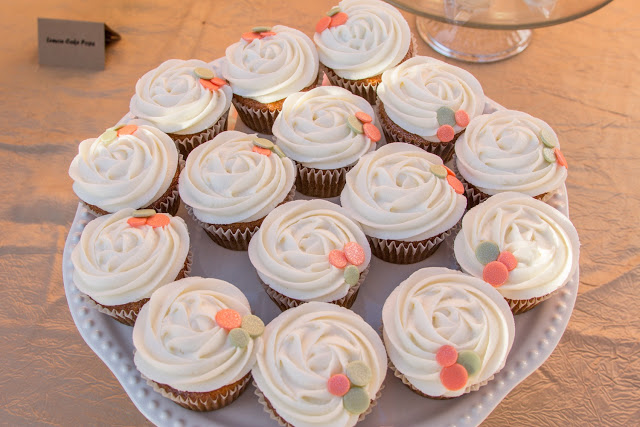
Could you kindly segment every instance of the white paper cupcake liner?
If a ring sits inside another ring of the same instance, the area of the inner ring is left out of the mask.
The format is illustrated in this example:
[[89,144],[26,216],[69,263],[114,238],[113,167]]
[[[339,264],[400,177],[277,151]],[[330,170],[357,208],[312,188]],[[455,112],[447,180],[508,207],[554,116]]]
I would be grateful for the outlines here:
[[[85,294],[85,300],[87,301],[88,305],[93,307],[100,312],[107,315],[124,324],[129,326],[133,326],[137,318],[139,311],[131,310],[123,310],[111,309],[98,303]],[[188,277],[190,276],[193,259],[193,254],[191,249],[186,256],[184,267],[178,275],[175,280]]]
[[223,393],[219,393],[215,398],[208,395],[205,399],[189,399],[168,391],[161,387],[154,381],[141,374],[142,378],[157,392],[163,396],[188,409],[202,412],[216,410],[225,407],[237,399],[246,388],[251,379],[251,371],[245,375],[245,376],[235,383]]
[[[270,298],[280,309],[282,311],[299,306],[307,301],[290,298],[273,289],[258,276],[258,280],[262,285],[265,291]],[[370,266],[366,266],[368,267],[360,273],[360,277],[358,281],[354,286],[350,287],[345,296],[337,300],[329,302],[346,308],[351,308],[357,297],[359,289],[368,274]]]
[[[200,220],[196,217],[192,207],[184,204],[188,214],[193,220],[193,221],[203,228],[209,237],[217,244],[227,249],[239,251],[244,251],[248,249],[248,245],[252,236],[256,233],[264,217],[258,220],[247,223],[237,223],[240,224],[250,224],[246,226],[241,226],[234,229],[230,228],[235,224],[225,225],[219,225],[206,223]],[[297,186],[293,185],[290,191],[285,198],[279,205],[293,200]]]
[[325,198],[338,197],[342,191],[346,182],[346,175],[352,166],[325,170],[308,167],[296,162],[298,172],[296,178],[296,187],[299,192],[310,197]]
[[[271,419],[278,423],[281,427],[294,427],[277,414],[276,410],[271,405],[264,395],[258,387],[254,380],[253,384],[255,388],[254,394],[258,397],[258,401],[263,407],[265,411],[269,414]],[[360,422],[369,414],[373,411],[373,409],[377,404],[378,399],[381,397],[382,391],[385,387],[383,383],[380,388],[377,392],[374,399],[372,400],[368,409],[359,416],[358,422]]]
[[250,108],[241,103],[234,98],[232,102],[237,111],[239,117],[245,125],[256,132],[265,134],[272,135],[272,127],[280,111],[280,109],[272,111],[268,110]]
[[[340,77],[331,69],[320,63],[320,74],[324,73],[327,77],[331,85],[341,87],[348,90],[354,94],[367,100],[371,105],[375,105],[377,100],[377,87],[380,83],[366,83],[356,80],[351,80]],[[418,48],[415,36],[411,34],[412,57],[416,56]]]
[[377,257],[387,262],[398,264],[411,264],[419,262],[427,258],[433,254],[444,240],[455,230],[456,226],[431,238],[416,242],[409,242],[376,238],[371,236],[366,236],[370,244],[373,254]]
[[229,110],[227,110],[218,120],[216,123],[209,128],[196,134],[189,135],[169,134],[169,135],[173,140],[179,152],[185,159],[194,148],[210,140],[223,131],[227,130]]

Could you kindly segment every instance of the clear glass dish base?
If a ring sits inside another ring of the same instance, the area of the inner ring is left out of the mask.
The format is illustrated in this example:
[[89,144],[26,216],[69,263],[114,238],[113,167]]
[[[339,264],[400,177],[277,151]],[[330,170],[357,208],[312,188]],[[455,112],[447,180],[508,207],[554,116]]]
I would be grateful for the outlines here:
[[511,57],[523,51],[530,43],[532,36],[532,31],[527,29],[523,30],[499,30],[470,28],[441,22],[417,16],[416,21],[417,31],[423,40],[438,53],[451,58],[467,62],[478,63],[486,63],[500,61]]

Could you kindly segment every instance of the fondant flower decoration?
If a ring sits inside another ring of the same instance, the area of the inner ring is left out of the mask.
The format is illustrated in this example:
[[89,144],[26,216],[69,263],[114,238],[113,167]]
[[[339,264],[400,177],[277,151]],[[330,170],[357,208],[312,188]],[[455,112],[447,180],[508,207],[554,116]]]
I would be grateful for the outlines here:
[[498,245],[490,241],[484,241],[479,244],[475,250],[476,259],[484,266],[483,273],[483,280],[495,287],[502,286],[508,279],[509,272],[516,268],[518,263],[514,255],[508,251],[500,251]]
[[442,368],[440,375],[440,379],[445,388],[452,391],[459,390],[465,387],[469,377],[477,373],[481,367],[481,361],[479,356],[474,352],[469,350],[463,351],[459,353],[452,345],[443,345],[436,353],[436,361]]
[[253,146],[252,151],[266,156],[270,156],[272,152],[282,158],[286,157],[285,153],[276,145],[271,141],[267,139],[263,138],[255,137],[253,140],[254,148]]
[[557,145],[559,144],[554,134],[550,132],[546,129],[543,129],[538,136],[538,138],[543,145],[542,150],[544,160],[550,163],[558,162],[558,166],[559,165],[568,169],[568,165],[566,160],[564,156]]
[[170,220],[169,216],[161,213],[156,213],[155,209],[143,209],[134,211],[132,217],[127,220],[128,225],[135,227],[140,227],[146,225],[148,225],[154,228],[163,227],[169,224]]
[[443,106],[436,111],[438,124],[440,125],[437,131],[436,135],[441,142],[451,142],[455,136],[455,131],[453,127],[455,125],[462,127],[466,127],[469,123],[470,119],[466,111],[462,110],[455,111],[449,107]]
[[223,79],[216,77],[213,71],[207,68],[201,67],[197,67],[194,69],[194,73],[199,79],[199,81],[203,87],[213,92],[219,90],[223,86],[228,83]]
[[[360,273],[357,267],[365,262],[365,256],[364,249],[356,242],[349,242],[344,245],[343,250],[335,249],[329,252],[328,257],[330,264],[339,269],[345,269],[344,274],[345,282],[351,286],[354,286],[358,281],[360,277]],[[348,263],[352,264],[347,267]]]
[[347,119],[347,124],[351,131],[357,134],[363,134],[367,137],[373,142],[378,142],[381,138],[381,134],[375,125],[372,124],[372,118],[366,113],[362,111],[358,111],[355,115],[350,115]]
[[346,13],[342,12],[340,6],[334,6],[330,11],[326,13],[326,16],[322,17],[318,22],[315,29],[317,33],[321,33],[328,28],[330,28],[342,25],[346,23],[348,19],[348,15]]
[[261,39],[272,36],[276,35],[277,33],[271,31],[271,27],[265,26],[257,26],[252,28],[251,32],[246,32],[241,35],[242,39],[249,43],[256,39]]
[[352,361],[345,367],[345,372],[332,375],[327,382],[327,388],[330,393],[336,396],[343,398],[343,405],[346,410],[352,413],[357,414],[363,413],[369,408],[370,402],[368,394],[364,388],[371,380],[372,376],[371,368],[361,361]]
[[108,129],[102,134],[100,135],[99,140],[105,143],[109,143],[116,139],[117,137],[126,135],[130,135],[137,131],[138,127],[134,124],[129,124],[127,125],[122,124],[115,126]]
[[257,316],[250,314],[243,317],[236,311],[232,309],[222,309],[217,312],[215,316],[215,320],[218,325],[229,333],[228,337],[232,345],[236,347],[243,348],[247,346],[251,339],[261,336],[265,328],[263,321]]
[[448,183],[453,189],[457,194],[464,194],[464,187],[462,183],[458,180],[453,171],[444,165],[435,164],[430,167],[430,171],[438,178],[446,179]]

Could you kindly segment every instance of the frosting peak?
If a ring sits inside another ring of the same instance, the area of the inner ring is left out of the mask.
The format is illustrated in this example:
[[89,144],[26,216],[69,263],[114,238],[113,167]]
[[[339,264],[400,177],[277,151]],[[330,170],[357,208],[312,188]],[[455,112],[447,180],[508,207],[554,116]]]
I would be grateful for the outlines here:
[[431,169],[435,165],[442,166],[442,159],[413,145],[404,143],[392,143],[384,146],[373,152],[364,155],[360,160],[346,175],[346,184],[341,196],[341,204],[362,226],[367,235],[383,239],[391,239],[403,241],[414,241],[423,240],[437,235],[453,227],[462,216],[466,207],[466,198],[455,191],[445,178],[436,176]]
[[74,180],[73,189],[81,200],[109,212],[114,212],[126,208],[139,208],[147,206],[161,197],[169,187],[176,173],[178,165],[178,154],[175,144],[169,136],[155,127],[139,125],[133,134],[116,136],[112,139],[104,136],[110,131],[105,132],[102,137],[83,140],[79,146],[79,153],[73,160],[69,169],[69,175]]
[[265,104],[280,100],[315,83],[317,79],[319,66],[318,55],[312,41],[303,33],[298,30],[280,25],[270,28],[275,35],[262,38],[257,38],[249,42],[243,39],[227,48],[225,53],[226,59],[223,64],[223,75],[229,82],[234,94],[253,99]]
[[309,91],[292,94],[283,103],[282,110],[274,122],[273,130],[277,145],[282,148],[286,155],[306,166],[318,169],[336,169],[354,164],[364,154],[375,149],[375,144],[363,133],[356,133],[349,128],[348,118],[362,110],[375,120],[373,109],[367,101],[343,88],[331,86],[322,86]]
[[[445,268],[432,267],[418,270],[394,289],[383,305],[383,336],[390,360],[415,388],[430,396],[456,397],[470,390],[471,386],[485,382],[504,366],[514,338],[515,324],[509,306],[495,289],[481,280],[463,273]],[[465,351],[473,351],[480,361],[476,371],[469,374],[467,382],[458,390],[447,390],[441,379],[442,364],[437,360],[438,352],[444,346],[452,346],[459,354]]]
[[398,64],[407,54],[411,41],[411,35],[409,25],[398,10],[385,2],[377,0],[343,0],[339,4],[342,13],[346,13],[348,18],[345,24],[326,29],[320,33],[314,33],[314,41],[317,45],[319,58],[322,63],[333,70],[339,76],[346,79],[357,80],[379,75]]
[[[481,85],[475,77],[465,70],[430,57],[416,56],[383,73],[382,82],[378,87],[377,93],[386,113],[392,121],[408,132],[415,134],[431,142],[440,142],[437,133],[441,125],[438,120],[438,110],[442,107],[447,107],[454,112],[464,110],[470,119],[483,114],[485,99]],[[455,134],[460,133],[464,128],[454,122],[452,126]]]
[[472,120],[464,133],[456,142],[455,146],[457,167],[463,178],[486,194],[491,195],[506,191],[517,191],[534,197],[559,188],[567,178],[567,169],[555,161],[550,162],[545,159],[543,151],[545,147],[540,134],[549,134],[555,146],[559,147],[556,135],[548,124],[523,112],[511,110],[500,110],[491,114],[479,116]]
[[147,122],[165,132],[183,135],[198,133],[214,125],[219,118],[228,111],[231,103],[232,93],[231,89],[227,84],[216,90],[210,90],[201,84],[200,79],[195,72],[195,68],[203,68],[212,71],[211,67],[205,62],[198,60],[186,60],[172,59],[164,62],[156,68],[146,73],[136,84],[136,91],[130,102],[130,111],[136,118]]
[[522,300],[547,295],[567,283],[578,268],[579,252],[579,243],[577,231],[567,217],[549,205],[522,193],[505,192],[493,196],[467,212],[462,221],[462,228],[454,242],[454,248],[456,259],[464,271],[476,277],[483,277],[484,266],[478,259],[475,252],[478,245],[486,241],[495,243],[500,251],[510,251],[518,263],[509,273],[506,282],[496,289],[507,299]]
[[251,311],[248,301],[239,289],[227,282],[213,278],[191,277],[165,285],[153,293],[149,302],[143,306],[133,328],[133,341],[135,349],[134,363],[143,375],[159,383],[168,385],[178,390],[200,392],[212,391],[240,380],[250,371],[255,362],[257,348],[261,346],[261,338],[250,339],[245,347],[234,346],[227,331],[215,322],[216,313],[225,309],[232,309],[242,316],[250,315]]
[[185,222],[180,217],[170,217],[169,225],[154,228],[150,226],[132,227],[127,222],[133,215],[134,209],[123,209],[113,214],[101,216],[89,222],[83,231],[80,241],[73,251],[71,257],[74,267],[73,280],[78,289],[102,305],[118,305],[141,300],[149,297],[155,289],[174,280],[184,266],[189,249],[189,236]]
[[348,242],[357,242],[364,250],[364,262],[356,267],[360,273],[368,267],[371,257],[369,245],[364,234],[357,224],[347,216],[347,212],[336,204],[322,200],[299,200],[286,203],[273,210],[265,219],[257,233],[253,236],[248,249],[249,258],[263,281],[275,290],[291,298],[307,301],[311,300],[327,302],[338,300],[346,295],[350,286],[345,280],[343,268],[337,268],[330,263],[329,255],[332,250],[342,250]]
[[254,151],[254,140],[258,135],[235,131],[224,131],[211,140],[195,148],[188,156],[185,167],[180,176],[179,191],[183,202],[192,207],[195,215],[201,221],[211,224],[229,224],[239,222],[249,222],[262,218],[284,200],[294,185],[296,171],[291,160],[274,154],[267,156]]
[[386,354],[379,336],[361,317],[349,310],[333,304],[310,302],[285,311],[267,325],[263,338],[263,345],[258,352],[257,362],[252,372],[257,385],[279,415],[288,422],[297,426],[354,426],[360,416],[345,409],[342,397],[332,394],[327,387],[327,382],[333,375],[344,373],[349,362],[360,361],[370,367],[371,377],[364,390],[370,399],[374,399],[386,375]]

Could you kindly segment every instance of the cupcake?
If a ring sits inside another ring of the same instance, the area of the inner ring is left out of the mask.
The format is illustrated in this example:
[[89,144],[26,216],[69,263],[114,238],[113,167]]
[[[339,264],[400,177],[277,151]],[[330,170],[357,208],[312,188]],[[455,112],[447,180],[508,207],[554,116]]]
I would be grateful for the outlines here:
[[227,128],[227,119],[233,93],[225,80],[221,79],[209,64],[196,59],[188,60],[173,59],[164,62],[158,67],[146,73],[136,84],[135,93],[130,102],[130,112],[137,120],[132,122],[149,124],[168,134],[174,141],[180,153],[186,158],[194,147],[210,139]]
[[438,155],[447,163],[453,154],[455,141],[461,135],[471,119],[483,114],[485,99],[481,85],[473,75],[463,69],[429,57],[417,56],[382,74],[382,82],[378,87],[378,104],[382,127],[388,142],[394,141],[410,143]]
[[500,110],[491,114],[478,116],[470,122],[466,131],[457,141],[455,145],[456,156],[454,166],[465,187],[465,191],[471,207],[493,195],[508,191],[520,192],[543,200],[551,192],[561,187],[567,178],[567,164],[561,152],[557,136],[548,124],[523,112],[508,110]]
[[[292,200],[295,193],[295,181],[296,171],[293,162],[268,140],[259,138],[254,134],[247,134],[236,131],[226,131],[194,149],[187,159],[185,167],[180,176],[179,191],[186,205],[187,211],[198,224],[202,226],[214,242],[226,248],[236,250],[246,250],[251,237],[257,230],[265,216],[281,203]],[[260,146],[270,146],[272,150]]]
[[175,215],[179,207],[178,180],[180,171],[176,146],[168,135],[152,126],[127,125],[108,129],[99,137],[82,141],[79,146],[79,154],[73,159],[68,172],[73,181],[73,190],[90,211],[96,215],[110,214],[126,208],[140,209],[146,208]]
[[409,388],[421,396],[439,399],[453,398],[478,389],[489,381],[503,368],[513,343],[515,330],[514,319],[508,305],[496,290],[481,280],[457,271],[438,267],[419,269],[394,289],[384,304],[382,313],[383,337],[392,370]]
[[364,154],[375,149],[376,143],[382,137],[376,125],[374,111],[367,101],[339,87],[321,86],[306,92],[301,92],[291,95],[284,101],[282,109],[273,126],[273,134],[276,138],[276,143],[288,157],[296,162],[298,171],[296,182],[296,189],[303,194],[314,197],[337,197],[344,187],[346,173]]
[[377,101],[376,90],[382,79],[382,73],[414,56],[417,51],[416,41],[412,35],[408,24],[400,12],[392,6],[380,0],[343,0],[329,11],[317,24],[314,40],[317,47],[321,70],[325,73],[331,84],[345,88],[373,104]]
[[345,187],[341,195],[341,204],[362,227],[370,243],[373,253],[384,261],[400,264],[408,264],[418,262],[433,254],[463,215],[466,205],[462,185],[443,164],[441,158],[412,145],[404,143],[395,143],[386,145],[371,153],[366,154],[347,174]]
[[345,308],[321,302],[310,302],[284,312],[268,324],[265,330],[255,365],[252,372],[259,400],[271,417],[283,425],[306,426],[353,426],[370,412],[378,397],[387,371],[385,349],[380,337],[360,316]]
[[251,240],[248,252],[251,263],[256,269],[260,280],[271,299],[283,310],[311,301],[329,302],[349,308],[353,303],[368,272],[371,259],[371,252],[365,236],[359,225],[349,218],[346,211],[338,205],[327,201],[315,199],[309,201],[299,200],[283,204],[272,211],[266,218],[258,231]]
[[577,271],[579,260],[579,241],[577,231],[567,217],[552,207],[525,194],[506,192],[493,196],[467,212],[462,221],[462,227],[453,244],[456,260],[465,272],[482,279],[493,285],[509,304],[514,314],[519,314],[529,310],[567,284]]
[[243,123],[257,132],[271,134],[273,123],[282,107],[284,99],[294,93],[315,87],[318,79],[318,55],[312,41],[304,34],[298,30],[280,25],[272,27],[254,27],[251,32],[243,33],[240,41],[228,47],[225,53],[226,57],[223,63],[223,75],[229,82],[233,91],[233,103]]
[[74,268],[72,278],[76,287],[90,298],[100,311],[127,325],[133,325],[141,308],[149,299],[152,293],[161,286],[185,277],[189,274],[191,262],[189,251],[190,240],[186,224],[181,218],[126,208],[115,213],[101,216],[89,222],[84,229],[79,242],[72,251],[71,260]]
[[155,291],[147,304],[143,307],[133,328],[134,362],[136,367],[154,390],[185,408],[197,411],[210,411],[224,407],[239,397],[251,380],[251,370],[255,363],[257,350],[262,347],[263,322],[256,316],[252,315],[248,300],[240,290],[228,282],[211,278],[191,277],[168,284]]

